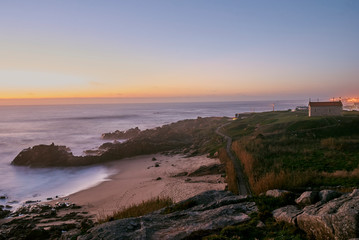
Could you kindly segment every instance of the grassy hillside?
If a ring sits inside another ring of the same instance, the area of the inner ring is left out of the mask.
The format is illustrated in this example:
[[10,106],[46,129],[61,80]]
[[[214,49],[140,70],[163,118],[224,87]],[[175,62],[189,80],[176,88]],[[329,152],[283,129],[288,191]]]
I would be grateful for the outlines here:
[[268,112],[247,114],[235,121],[225,129],[228,135],[234,139],[232,147],[243,165],[253,191],[259,193],[271,188],[282,188],[293,189],[305,187],[332,186],[342,185],[347,187],[359,185],[359,114],[355,112],[345,112],[342,117],[313,117],[309,118],[305,112]]

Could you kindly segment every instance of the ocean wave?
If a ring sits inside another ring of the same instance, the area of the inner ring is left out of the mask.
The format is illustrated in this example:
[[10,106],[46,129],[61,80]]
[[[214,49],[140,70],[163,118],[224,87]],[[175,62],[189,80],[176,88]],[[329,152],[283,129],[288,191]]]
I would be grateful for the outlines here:
[[25,119],[15,120],[11,120],[12,123],[17,122],[42,122],[47,121],[45,122],[53,121],[76,120],[74,121],[81,120],[79,121],[88,120],[97,120],[116,119],[125,119],[138,118],[141,116],[139,115],[134,114],[132,115],[114,115],[94,116],[81,116],[61,117],[57,117],[51,118],[51,117],[46,119],[42,118],[34,119],[29,119],[23,120]]
[[62,118],[58,118],[48,119],[51,120],[93,120],[110,119],[125,119],[136,118],[140,116],[138,115],[108,115],[106,116],[86,116],[70,117],[66,118],[66,117]]

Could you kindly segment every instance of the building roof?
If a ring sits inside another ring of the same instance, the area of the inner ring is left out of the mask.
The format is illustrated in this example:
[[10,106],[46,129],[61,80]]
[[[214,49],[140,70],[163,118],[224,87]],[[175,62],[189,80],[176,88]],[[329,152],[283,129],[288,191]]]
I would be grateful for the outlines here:
[[331,106],[342,107],[343,105],[341,101],[333,101],[331,102],[309,102],[309,106],[314,107],[327,107]]

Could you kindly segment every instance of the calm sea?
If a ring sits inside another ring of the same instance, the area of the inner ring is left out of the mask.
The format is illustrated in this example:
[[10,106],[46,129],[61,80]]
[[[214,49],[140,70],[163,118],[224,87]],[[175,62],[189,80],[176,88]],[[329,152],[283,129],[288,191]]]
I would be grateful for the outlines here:
[[[27,200],[39,200],[43,201],[50,197],[67,195],[97,184],[105,180],[111,174],[110,170],[102,166],[80,167],[72,168],[32,169],[25,167],[19,167],[11,166],[10,163],[21,150],[39,144],[54,144],[69,146],[75,155],[82,155],[84,150],[96,148],[104,142],[101,138],[102,133],[138,127],[142,130],[156,127],[183,119],[193,119],[198,117],[221,116],[233,117],[235,113],[272,111],[272,101],[248,101],[246,102],[222,102],[200,103],[167,103],[145,104],[113,104],[91,105],[64,105],[42,106],[0,106],[0,196],[7,195],[7,199],[0,200],[0,205],[10,204],[15,207]],[[275,110],[281,110],[292,109],[299,105],[305,105],[306,101],[275,101]]]

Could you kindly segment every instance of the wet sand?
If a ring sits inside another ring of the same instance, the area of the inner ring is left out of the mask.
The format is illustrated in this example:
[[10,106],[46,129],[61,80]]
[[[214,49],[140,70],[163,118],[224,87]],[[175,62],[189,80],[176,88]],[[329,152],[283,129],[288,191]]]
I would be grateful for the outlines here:
[[[88,189],[73,194],[56,201],[61,201],[74,203],[83,207],[81,211],[87,211],[91,214],[97,217],[103,217],[112,213],[116,210],[133,204],[137,204],[154,197],[161,196],[171,197],[176,202],[183,200],[208,190],[224,190],[225,186],[224,179],[219,174],[196,177],[190,177],[186,176],[174,177],[173,176],[180,173],[185,172],[189,173],[204,165],[210,165],[215,163],[219,163],[219,159],[211,159],[204,156],[200,156],[185,158],[179,155],[170,156],[158,155],[147,155],[134,157],[112,162],[105,165],[115,172],[108,180]],[[156,162],[151,159],[156,157]]]

